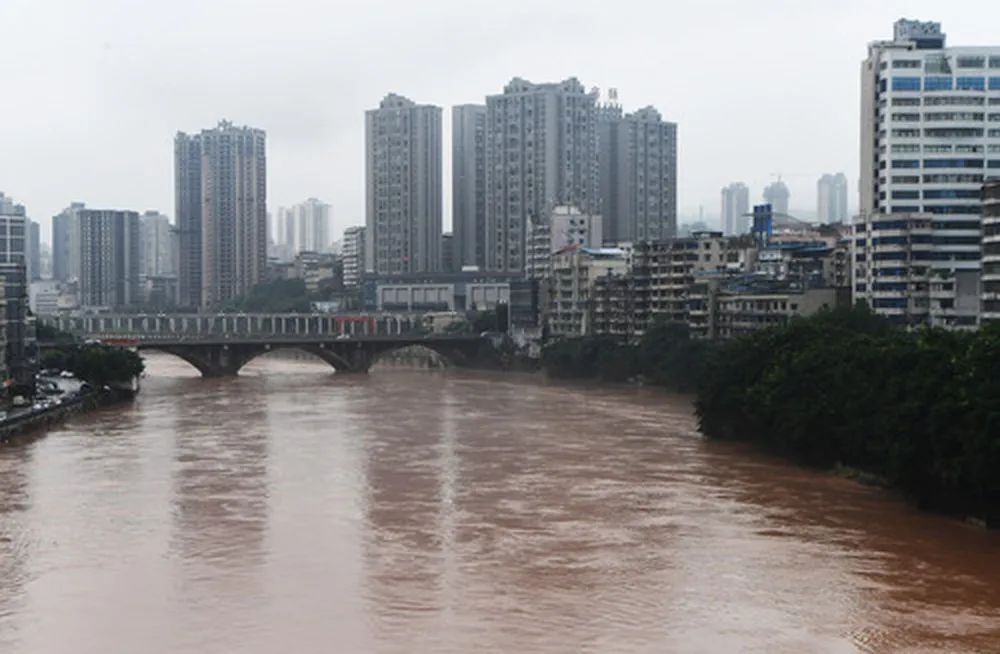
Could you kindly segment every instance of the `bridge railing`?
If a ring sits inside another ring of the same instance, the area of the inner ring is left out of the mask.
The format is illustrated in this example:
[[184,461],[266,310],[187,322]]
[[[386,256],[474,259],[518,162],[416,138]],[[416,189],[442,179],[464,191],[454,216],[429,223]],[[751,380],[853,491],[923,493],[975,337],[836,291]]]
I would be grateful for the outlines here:
[[248,337],[315,338],[319,336],[398,336],[416,331],[419,326],[419,319],[409,315],[378,313],[374,314],[122,314],[118,315],[104,314],[89,316],[54,316],[40,317],[39,322],[65,332],[92,338],[133,336],[149,339],[161,336],[166,338],[238,335]]

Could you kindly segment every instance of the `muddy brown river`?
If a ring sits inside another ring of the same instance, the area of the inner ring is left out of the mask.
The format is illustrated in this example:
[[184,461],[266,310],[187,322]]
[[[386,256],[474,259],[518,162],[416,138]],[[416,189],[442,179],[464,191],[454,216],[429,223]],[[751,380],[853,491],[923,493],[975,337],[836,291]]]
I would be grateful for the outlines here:
[[365,376],[335,375],[321,362],[260,358],[235,379],[201,380],[180,360],[154,355],[137,402],[78,417],[40,436],[0,447],[0,650],[3,654],[414,652],[1000,652],[1000,534],[914,509],[885,491],[772,459],[741,446],[706,441],[697,434],[691,399],[646,389],[571,386],[519,375],[386,369]]

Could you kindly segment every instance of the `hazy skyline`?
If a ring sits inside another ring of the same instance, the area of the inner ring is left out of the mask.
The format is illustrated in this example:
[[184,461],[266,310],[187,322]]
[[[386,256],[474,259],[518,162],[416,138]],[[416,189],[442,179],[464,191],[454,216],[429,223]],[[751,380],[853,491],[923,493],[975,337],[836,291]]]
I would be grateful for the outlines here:
[[984,1],[941,4],[922,1],[861,2],[705,2],[681,8],[671,4],[520,1],[486,5],[449,1],[429,3],[370,2],[341,9],[317,0],[249,4],[244,1],[136,3],[121,0],[7,0],[0,5],[0,21],[6,28],[0,68],[6,95],[0,130],[0,189],[25,206],[49,242],[50,217],[74,200],[99,208],[157,209],[173,217],[173,136],[178,131],[196,132],[226,119],[268,131],[268,204],[271,211],[315,196],[332,205],[336,238],[346,226],[364,223],[364,113],[391,91],[444,108],[444,218],[450,229],[450,106],[484,100],[516,75],[539,83],[577,76],[587,87],[616,88],[626,112],[651,104],[678,127],[678,220],[687,220],[703,205],[707,219],[718,216],[721,187],[735,180],[749,184],[752,204],[778,172],[791,189],[791,210],[814,211],[818,176],[842,171],[848,176],[850,209],[857,207],[859,67],[869,41],[891,38],[892,23],[900,17],[940,21],[951,45],[986,45],[999,43],[1000,4]]

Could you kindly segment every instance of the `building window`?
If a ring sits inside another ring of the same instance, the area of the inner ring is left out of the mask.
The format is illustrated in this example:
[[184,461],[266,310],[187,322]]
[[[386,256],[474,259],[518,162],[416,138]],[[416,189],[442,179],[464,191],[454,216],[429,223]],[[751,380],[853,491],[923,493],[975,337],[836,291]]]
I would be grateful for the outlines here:
[[892,77],[892,91],[920,91],[920,77]]
[[980,190],[968,190],[947,189],[943,190],[924,190],[924,199],[978,199],[980,196]]
[[936,76],[932,77],[924,77],[924,91],[933,91],[952,90],[953,86],[953,78],[949,77],[941,77]]
[[892,191],[891,195],[892,199],[919,199],[919,192],[914,190],[912,191]]
[[960,56],[956,58],[956,64],[957,68],[963,68],[967,69],[972,68],[984,68],[986,64],[986,60],[984,56]]
[[919,160],[892,160],[892,168],[919,168],[920,164]]
[[1000,77],[992,76],[989,79],[989,88],[992,90],[1000,90]]
[[984,162],[980,159],[924,159],[924,168],[982,168]]
[[984,77],[956,77],[956,86],[958,90],[986,90],[986,82]]

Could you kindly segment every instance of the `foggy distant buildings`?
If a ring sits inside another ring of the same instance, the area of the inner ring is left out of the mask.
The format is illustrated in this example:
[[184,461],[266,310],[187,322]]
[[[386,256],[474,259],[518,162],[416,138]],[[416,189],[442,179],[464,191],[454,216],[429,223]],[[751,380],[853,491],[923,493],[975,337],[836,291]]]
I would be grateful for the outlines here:
[[292,256],[302,251],[319,252],[329,252],[332,242],[330,233],[331,215],[331,206],[315,198],[310,198],[305,201],[291,207],[279,207],[275,224],[275,244],[280,247],[285,254]]
[[452,107],[452,213],[454,264],[458,269],[467,266],[485,267],[486,217],[486,125],[487,110],[485,105],[468,104]]
[[179,132],[175,138],[175,190],[179,256],[178,285],[178,305],[189,309],[216,307],[245,293],[265,277],[267,240],[265,131],[221,121],[216,128],[191,135]]
[[175,274],[176,240],[176,235],[173,231],[169,218],[157,211],[150,210],[143,213],[139,218],[140,240],[140,274],[144,277],[155,277]]
[[491,271],[521,273],[525,270],[527,239],[532,223],[544,220],[550,210],[559,205],[573,206],[588,214],[598,209],[597,130],[596,93],[589,93],[575,77],[556,83],[535,84],[520,78],[513,78],[504,88],[503,93],[486,97],[486,199],[485,267]]
[[749,232],[749,220],[748,213],[750,209],[749,200],[749,188],[741,182],[734,182],[723,188],[721,192],[721,225],[725,236],[732,236],[745,234]]
[[776,214],[782,214],[787,215],[789,212],[789,203],[790,193],[786,184],[779,179],[764,188],[763,195],[765,202],[772,205],[772,211]]
[[379,108],[366,111],[366,268],[378,274],[392,274],[439,271],[441,263],[440,247],[442,230],[442,153],[441,108],[430,105],[419,105],[401,95],[389,94],[381,102]]
[[817,218],[819,222],[824,224],[835,223],[846,223],[848,218],[847,203],[847,178],[842,172],[835,174],[825,174],[817,181]]
[[79,281],[80,303],[83,308],[120,310],[140,303],[140,287],[139,283],[141,247],[139,215],[134,211],[82,209],[77,212],[80,247],[80,262]]
[[646,107],[623,117],[619,105],[601,108],[598,121],[600,194],[599,210],[603,217],[604,240],[608,242],[625,242],[662,240],[676,235],[676,198],[677,162],[676,124],[664,121],[656,108]]
[[78,218],[77,213],[86,207],[84,203],[74,202],[60,213],[52,217],[52,275],[54,280],[66,282],[79,277],[79,241]]

